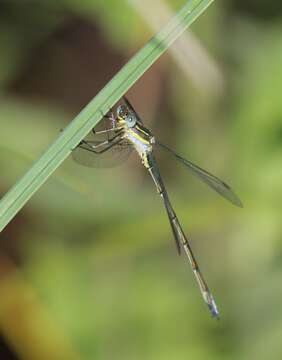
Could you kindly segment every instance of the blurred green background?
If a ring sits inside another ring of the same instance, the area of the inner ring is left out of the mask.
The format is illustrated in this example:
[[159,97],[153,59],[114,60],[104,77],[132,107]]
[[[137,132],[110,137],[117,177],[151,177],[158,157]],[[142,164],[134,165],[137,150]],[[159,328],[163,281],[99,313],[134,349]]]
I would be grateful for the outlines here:
[[[163,359],[282,359],[282,317],[282,241],[281,213],[282,209],[282,99],[282,5],[281,1],[221,0],[214,3],[186,34],[131,89],[128,96],[146,123],[158,138],[188,158],[227,181],[245,203],[243,210],[233,207],[192,177],[177,163],[162,153],[156,155],[173,204],[187,234],[191,235],[192,246],[218,304],[222,319],[213,322],[204,304],[185,258],[177,256],[172,236],[161,201],[138,158],[134,155],[122,166],[104,170],[81,167],[68,159],[36,194],[0,235],[0,359],[77,359],[81,360],[100,359]],[[172,13],[183,4],[184,0],[147,2],[119,0],[2,1],[0,5],[0,162],[1,166],[0,189],[2,196],[17,181],[71,120],[152,35],[167,19],[161,15],[164,7]]]

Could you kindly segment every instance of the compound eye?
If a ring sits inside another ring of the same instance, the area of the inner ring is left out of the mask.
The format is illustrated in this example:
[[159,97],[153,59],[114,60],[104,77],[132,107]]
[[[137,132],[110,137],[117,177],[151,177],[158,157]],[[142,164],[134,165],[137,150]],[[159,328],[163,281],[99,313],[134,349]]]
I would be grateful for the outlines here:
[[118,105],[117,112],[117,116],[123,118],[125,118],[127,114],[127,109],[124,105],[120,105],[119,107]]
[[126,120],[128,127],[134,127],[136,123],[136,118],[131,115],[128,115],[126,118]]

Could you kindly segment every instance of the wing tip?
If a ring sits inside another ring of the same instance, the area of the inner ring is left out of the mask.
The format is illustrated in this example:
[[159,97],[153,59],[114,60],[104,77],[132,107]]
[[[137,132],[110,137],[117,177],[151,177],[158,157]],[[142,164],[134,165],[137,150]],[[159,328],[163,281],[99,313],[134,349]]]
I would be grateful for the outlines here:
[[233,193],[232,192],[233,197],[232,195],[232,199],[230,199],[233,205],[234,205],[240,208],[243,208],[244,206],[242,202],[238,196]]

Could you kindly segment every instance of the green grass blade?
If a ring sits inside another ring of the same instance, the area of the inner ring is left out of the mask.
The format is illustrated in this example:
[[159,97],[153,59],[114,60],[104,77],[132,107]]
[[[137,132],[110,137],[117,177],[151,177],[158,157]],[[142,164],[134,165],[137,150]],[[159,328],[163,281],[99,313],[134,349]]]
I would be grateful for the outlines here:
[[133,57],[95,97],[75,118],[33,165],[30,169],[3,198],[0,203],[0,232],[2,230],[46,180],[67,157],[76,146],[98,122],[102,118],[102,113],[105,114],[161,55],[179,35],[184,32],[213,1],[214,0],[192,0],[187,2],[173,18]]

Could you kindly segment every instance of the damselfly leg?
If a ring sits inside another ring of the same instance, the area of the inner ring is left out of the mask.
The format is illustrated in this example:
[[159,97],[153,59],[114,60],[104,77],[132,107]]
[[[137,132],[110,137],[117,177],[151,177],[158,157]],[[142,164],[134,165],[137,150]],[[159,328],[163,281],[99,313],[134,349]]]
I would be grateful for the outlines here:
[[118,165],[124,162],[128,158],[132,151],[132,146],[126,140],[122,139],[122,127],[118,126],[112,109],[111,112],[103,117],[102,121],[92,129],[90,133],[80,143],[72,152],[72,158],[78,163],[87,167],[104,168],[110,168]]
[[82,140],[78,147],[79,148],[83,149],[83,150],[92,152],[96,154],[101,154],[107,151],[117,144],[123,140],[121,136],[121,134],[117,134],[116,136],[109,140],[107,140],[103,142],[97,143],[94,141],[90,141]]

